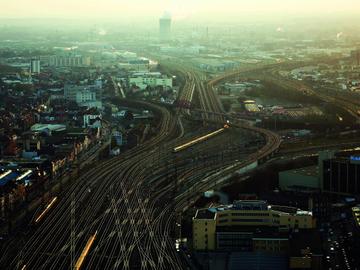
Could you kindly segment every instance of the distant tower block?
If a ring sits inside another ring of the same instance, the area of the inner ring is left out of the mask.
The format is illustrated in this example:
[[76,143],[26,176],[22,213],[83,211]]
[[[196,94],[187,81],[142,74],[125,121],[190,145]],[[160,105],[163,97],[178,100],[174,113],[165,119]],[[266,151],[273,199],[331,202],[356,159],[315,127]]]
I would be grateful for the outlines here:
[[39,59],[32,59],[30,65],[30,70],[31,74],[39,74],[41,72],[40,61]]
[[358,66],[360,65],[360,49],[355,49],[357,50],[351,51],[351,58],[353,63]]
[[160,19],[159,22],[159,29],[160,39],[163,40],[170,40],[171,36],[171,18],[170,14],[165,13]]

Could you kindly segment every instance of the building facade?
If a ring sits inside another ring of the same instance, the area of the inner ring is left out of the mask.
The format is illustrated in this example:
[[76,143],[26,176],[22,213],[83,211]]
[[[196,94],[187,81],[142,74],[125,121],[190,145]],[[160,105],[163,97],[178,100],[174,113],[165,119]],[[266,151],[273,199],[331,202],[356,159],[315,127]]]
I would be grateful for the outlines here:
[[84,91],[77,92],[76,95],[76,103],[79,104],[90,101],[96,101],[96,93],[92,91],[88,90],[82,90]]
[[133,77],[129,78],[129,83],[131,87],[131,85],[135,85],[138,87],[142,90],[145,90],[147,86],[152,87],[161,86],[165,88],[172,88],[173,86],[173,82],[172,78],[163,77],[145,76],[144,77],[140,76],[138,77]]
[[50,57],[49,60],[49,64],[50,66],[59,67],[83,67],[90,66],[91,64],[91,58],[87,56],[75,55],[69,54],[71,55],[55,55]]
[[171,17],[168,15],[164,15],[159,21],[159,31],[160,39],[163,40],[169,40],[171,37]]
[[324,191],[333,193],[350,194],[360,194],[360,157],[350,157],[348,158],[335,158],[323,160],[322,169],[322,186]]
[[41,72],[41,68],[40,61],[39,59],[32,59],[30,65],[30,70],[31,74],[39,74]]
[[[259,242],[261,238],[257,237],[256,228],[269,228],[278,232],[287,232],[294,229],[311,229],[315,227],[315,221],[310,211],[303,211],[290,207],[272,206],[263,201],[254,200],[256,201],[235,201],[233,205],[221,207],[198,210],[193,220],[193,245],[195,250],[211,250],[235,247],[252,248],[260,246]],[[285,243],[282,237],[278,237],[276,241],[279,245]],[[267,243],[261,247],[266,249]],[[270,235],[274,235],[273,230]]]
[[81,102],[94,101],[101,97],[101,89],[100,89],[93,85],[72,85],[66,84],[64,87],[64,98],[67,100],[75,101],[77,102]]

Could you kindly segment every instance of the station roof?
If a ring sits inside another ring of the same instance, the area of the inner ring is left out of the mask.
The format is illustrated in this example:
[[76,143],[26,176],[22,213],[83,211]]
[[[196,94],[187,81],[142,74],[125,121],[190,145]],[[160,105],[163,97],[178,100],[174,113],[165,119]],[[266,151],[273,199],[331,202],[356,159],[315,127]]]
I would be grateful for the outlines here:
[[20,174],[19,172],[9,170],[9,171],[4,172],[0,174],[0,187],[3,186],[4,186],[9,182],[16,179]]
[[33,172],[31,169],[26,169],[28,170],[17,171],[19,170],[7,170],[0,172],[0,187],[4,186],[11,181],[24,181],[30,176],[34,173]]
[[61,131],[66,130],[66,126],[65,125],[57,124],[35,124],[31,127],[31,131],[34,131],[41,132],[45,130],[56,131]]

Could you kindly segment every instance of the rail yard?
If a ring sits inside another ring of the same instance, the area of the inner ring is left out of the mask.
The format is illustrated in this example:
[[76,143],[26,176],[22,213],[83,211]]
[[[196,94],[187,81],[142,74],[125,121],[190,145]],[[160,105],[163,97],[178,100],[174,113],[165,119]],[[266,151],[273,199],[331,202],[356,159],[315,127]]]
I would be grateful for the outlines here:
[[[256,68],[227,74],[206,83],[196,71],[182,71],[186,79],[178,100],[178,108],[172,111],[162,106],[139,101],[131,103],[153,111],[158,117],[157,135],[120,156],[96,163],[94,167],[85,172],[57,197],[36,220],[29,231],[22,249],[16,256],[3,256],[0,263],[10,265],[9,269],[67,269],[71,266],[84,269],[186,269],[188,266],[175,244],[179,234],[179,217],[202,193],[218,184],[225,177],[235,172],[242,172],[247,168],[253,168],[271,158],[280,146],[281,140],[277,134],[269,130],[253,126],[246,122],[226,114],[214,90],[215,85],[221,81],[250,72],[254,73]],[[201,116],[194,120],[201,125],[206,124],[207,128],[187,134],[184,130],[182,120],[190,121],[195,110]],[[258,142],[251,147],[246,146],[235,139],[246,140],[246,135],[241,139],[242,133],[258,138]],[[199,107],[194,109],[194,98],[198,99]],[[352,112],[356,109],[347,104],[346,109]],[[299,88],[289,82],[289,87]],[[6,252],[12,252],[11,244]],[[319,96],[329,101],[329,97]],[[231,135],[240,131],[238,136]],[[260,73],[265,68],[259,67]]]

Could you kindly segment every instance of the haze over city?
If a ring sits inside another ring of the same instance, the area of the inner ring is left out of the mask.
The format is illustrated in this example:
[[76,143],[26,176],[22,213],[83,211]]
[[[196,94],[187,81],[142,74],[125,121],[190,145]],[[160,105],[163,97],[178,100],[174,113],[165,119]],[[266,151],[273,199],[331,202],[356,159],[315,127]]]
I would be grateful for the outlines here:
[[356,0],[223,0],[0,0],[0,269],[9,270],[69,269],[240,270],[256,269],[267,270],[360,270],[360,2]]
[[215,20],[222,20],[229,16],[240,18],[244,16],[249,19],[252,16],[267,16],[272,17],[280,15],[332,16],[337,16],[347,14],[355,15],[360,10],[360,1],[352,0],[275,0],[195,0],[172,0],[154,0],[150,1],[144,0],[135,0],[131,1],[121,0],[56,0],[52,1],[46,0],[36,0],[32,1],[22,0],[18,0],[8,1],[2,0],[2,7],[0,11],[0,15],[4,18],[70,18],[74,19],[85,18],[110,18],[114,19],[131,18],[136,18],[141,21],[142,18],[152,18],[155,16],[159,16],[165,11],[170,12],[175,19],[184,19],[195,16],[208,21]]

